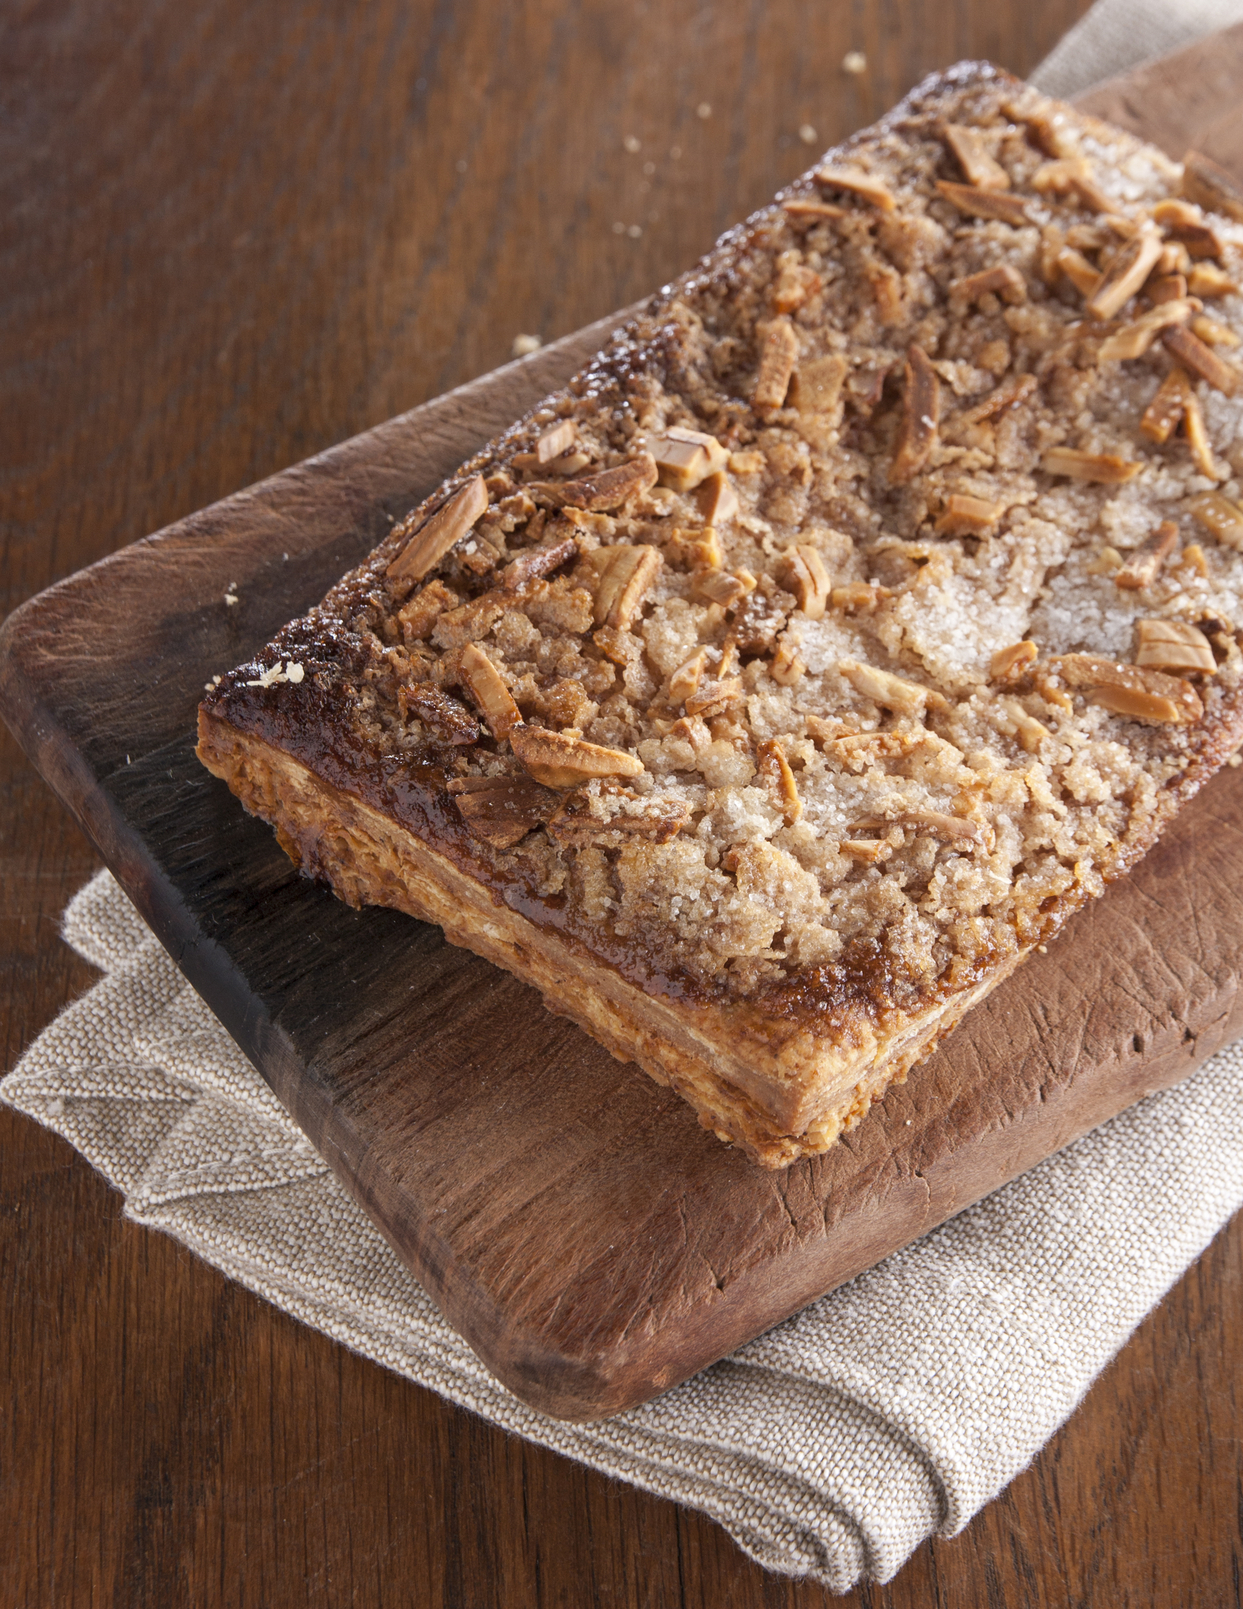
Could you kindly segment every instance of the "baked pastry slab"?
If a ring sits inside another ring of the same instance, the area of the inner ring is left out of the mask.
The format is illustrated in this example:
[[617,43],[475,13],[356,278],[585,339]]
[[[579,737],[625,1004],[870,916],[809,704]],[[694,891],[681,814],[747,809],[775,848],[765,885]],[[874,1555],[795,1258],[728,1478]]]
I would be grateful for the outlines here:
[[1019,961],[1149,849],[1177,809],[1243,743],[1243,538],[1238,341],[1243,328],[1243,208],[1210,165],[1169,159],[985,66],[967,65],[932,80],[743,225],[657,299],[572,383],[482,451],[256,660],[214,680],[200,709],[199,756],[276,834],[295,863],[349,901],[405,909],[540,988],[547,1004],[687,1098],[704,1124],[770,1168],[825,1149]]

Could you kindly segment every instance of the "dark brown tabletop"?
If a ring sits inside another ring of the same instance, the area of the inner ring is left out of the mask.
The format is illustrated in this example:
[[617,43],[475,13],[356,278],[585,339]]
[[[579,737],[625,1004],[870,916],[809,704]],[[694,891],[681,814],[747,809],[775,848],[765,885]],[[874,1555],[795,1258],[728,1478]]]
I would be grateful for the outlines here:
[[[884,111],[927,70],[980,54],[1023,73],[1085,8],[1084,0],[889,0],[889,4],[570,5],[561,0],[346,6],[58,2],[10,9],[0,28],[0,326],[2,613],[57,578],[210,501],[507,360],[518,333],[554,338],[632,301],[671,275],[832,141]],[[0,1605],[156,1605],[683,1606],[821,1604],[826,1593],[762,1573],[710,1522],[511,1439],[280,1315],[165,1239],[121,1221],[120,1201],[60,1139],[0,1110],[0,1349],[6,1372],[0,1451]],[[890,1587],[860,1590],[861,1605],[1237,1604],[1243,1419],[1233,1388],[1243,1354],[1243,1237],[1236,1222],[1176,1286],[1033,1465],[957,1539],[923,1546]],[[0,728],[5,1067],[93,974],[56,937],[60,909],[98,862],[90,846]],[[863,74],[842,69],[849,50],[867,56]]]

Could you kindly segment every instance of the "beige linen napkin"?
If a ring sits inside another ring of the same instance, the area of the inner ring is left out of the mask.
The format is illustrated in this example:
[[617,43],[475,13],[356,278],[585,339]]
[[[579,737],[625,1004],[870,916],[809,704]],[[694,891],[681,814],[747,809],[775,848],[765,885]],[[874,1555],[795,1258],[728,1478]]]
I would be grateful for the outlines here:
[[[65,938],[106,976],[43,1033],[0,1089],[1,1098],[67,1137],[124,1195],[126,1216],[166,1232],[285,1311],[507,1429],[643,1488],[706,1511],[764,1566],[844,1591],[861,1578],[887,1581],[921,1540],[955,1533],[1023,1468],[1077,1404],[1101,1367],[1243,1201],[1243,1045],[1223,1051],[1178,1089],[1153,1096],[724,1361],[645,1406],[596,1425],[572,1426],[542,1417],[510,1396],[452,1331],[170,961],[107,872],[78,894],[65,916]],[[1243,2],[1102,0],[1033,77],[1044,89],[1063,95],[1243,15]]]

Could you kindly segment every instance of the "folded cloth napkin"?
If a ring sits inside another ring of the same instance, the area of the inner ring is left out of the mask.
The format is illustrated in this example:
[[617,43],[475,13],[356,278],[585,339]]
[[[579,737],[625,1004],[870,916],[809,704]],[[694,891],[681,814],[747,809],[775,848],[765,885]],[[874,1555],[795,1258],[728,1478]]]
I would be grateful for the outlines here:
[[[165,954],[106,871],[76,896],[65,917],[65,939],[106,975],[42,1034],[1,1087],[0,1097],[65,1136],[124,1194],[127,1217],[166,1231],[245,1286],[354,1349],[531,1440],[714,1517],[761,1565],[845,1591],[863,1577],[885,1582],[926,1536],[954,1534],[1036,1454],[1137,1324],[1243,1202],[1243,1043],[1222,1052],[1177,1089],[1153,1096],[725,1360],[647,1405],[594,1425],[570,1426],[529,1410],[496,1381],[439,1314]],[[1061,95],[1243,15],[1243,0],[1101,0],[1034,76],[1041,87]]]

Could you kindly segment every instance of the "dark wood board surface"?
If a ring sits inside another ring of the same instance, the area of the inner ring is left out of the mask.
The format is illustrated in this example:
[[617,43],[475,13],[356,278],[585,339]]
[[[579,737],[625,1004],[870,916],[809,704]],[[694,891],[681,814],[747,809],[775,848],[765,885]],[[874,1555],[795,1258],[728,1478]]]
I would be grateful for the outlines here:
[[[165,1242],[118,1221],[116,1202],[63,1143],[2,1113],[7,1398],[4,1465],[20,1475],[2,1493],[13,1546],[0,1577],[13,1602],[389,1602],[394,1593],[424,1603],[820,1603],[819,1590],[762,1576],[707,1522],[508,1439],[281,1317]],[[193,29],[203,93],[184,95],[177,145],[145,140],[144,106],[169,116],[185,42],[171,13],[138,7],[123,28],[67,6],[47,33],[66,116],[18,130],[48,177],[46,209],[26,208],[9,284],[26,323],[5,357],[7,375],[37,383],[6,440],[16,455],[4,487],[10,601],[164,519],[470,370],[470,350],[410,347],[405,395],[362,394],[350,378],[359,360],[344,302],[322,335],[276,274],[268,284],[234,276],[223,299],[209,263],[191,263],[177,319],[161,322],[169,240],[181,222],[176,164],[236,139],[228,102],[251,86],[264,102],[273,66],[299,50],[324,118],[280,143],[287,98],[274,97],[270,163],[287,162],[304,194],[337,200],[323,126],[357,88],[337,37],[300,12],[284,39],[248,37],[245,17],[218,5]],[[1233,1400],[1243,1302],[1237,1227],[1182,1282],[1035,1465],[957,1541],[930,1543],[891,1587],[856,1594],[866,1603],[1233,1602],[1239,1421]],[[93,857],[7,745],[6,953],[8,1061],[59,1002],[90,976],[55,940],[55,916]],[[1074,15],[1001,5],[975,11],[898,4],[888,21],[816,18],[799,42],[819,62],[856,43],[868,47],[875,71],[818,122],[824,139],[872,116],[928,66],[984,50],[1021,71]],[[650,141],[677,130],[678,107],[719,81],[720,58],[739,47],[739,11],[702,22],[703,61],[663,103],[651,63],[611,60],[599,84],[620,81],[619,104]],[[649,228],[625,267],[557,283],[562,328],[631,297],[685,261]],[[721,200],[725,178],[684,194],[677,229],[712,231],[799,166],[798,145]],[[738,139],[781,75],[780,40],[805,20],[774,6],[761,33]],[[501,284],[518,287],[499,321],[503,337],[543,320],[497,238]],[[123,201],[141,213],[146,249],[116,278],[126,234],[107,228]],[[290,393],[273,333],[305,352],[316,383]],[[62,250],[100,294],[55,308]],[[560,37],[589,97],[594,51],[567,20]],[[454,110],[438,141],[513,110],[474,102]],[[79,394],[90,403],[92,427],[68,438],[50,424]],[[345,196],[337,265],[374,193]],[[128,175],[104,202],[84,186],[107,164]],[[118,108],[111,142],[78,138],[112,104]],[[294,209],[253,222],[296,237]],[[445,277],[430,299],[451,310],[457,289]],[[584,261],[588,245],[571,243],[554,266]],[[73,185],[92,198],[84,209],[60,205]],[[1179,1492],[1177,1542],[1171,1546],[1169,1492]],[[394,389],[406,382],[390,357],[381,378]],[[524,92],[534,105],[550,88],[535,75]],[[9,182],[29,182],[30,163],[7,166]],[[546,166],[530,182],[557,191]]]
[[387,911],[352,912],[296,874],[266,827],[248,818],[193,757],[194,713],[206,677],[252,656],[285,620],[304,611],[464,457],[574,371],[600,344],[608,325],[566,339],[129,547],[28,602],[0,630],[0,709],[36,765],[76,815],[175,959],[454,1325],[507,1386],[531,1405],[563,1418],[595,1419],[651,1398],[855,1275],[1149,1091],[1176,1081],[1243,1028],[1243,791],[1229,776],[1193,805],[1153,856],[1007,982],[831,1152],[772,1174],[705,1134],[686,1107],[563,1020],[550,1021],[536,994],[425,927]]

